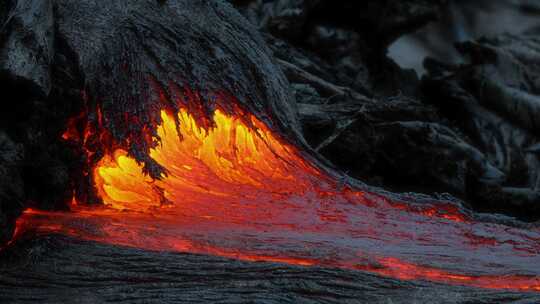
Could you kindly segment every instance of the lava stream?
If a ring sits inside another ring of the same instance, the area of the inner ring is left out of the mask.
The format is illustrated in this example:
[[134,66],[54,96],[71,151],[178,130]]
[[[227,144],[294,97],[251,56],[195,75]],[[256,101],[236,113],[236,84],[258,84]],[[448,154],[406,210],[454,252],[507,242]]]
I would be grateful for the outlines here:
[[150,156],[167,170],[160,180],[155,180],[144,174],[142,166],[121,149],[102,159],[93,172],[98,192],[106,204],[106,208],[74,206],[71,213],[57,213],[29,210],[18,220],[18,234],[33,227],[38,233],[61,233],[88,240],[152,250],[165,250],[217,255],[251,261],[270,261],[301,265],[315,265],[367,271],[404,280],[424,280],[477,287],[540,292],[540,231],[524,230],[491,223],[474,222],[450,204],[417,205],[395,202],[377,194],[362,192],[340,186],[304,159],[294,147],[286,144],[253,116],[241,118],[216,110],[213,116],[214,126],[207,129],[199,127],[195,119],[183,108],[178,115],[178,126],[172,115],[162,111],[162,122],[157,128],[160,144],[151,150]]

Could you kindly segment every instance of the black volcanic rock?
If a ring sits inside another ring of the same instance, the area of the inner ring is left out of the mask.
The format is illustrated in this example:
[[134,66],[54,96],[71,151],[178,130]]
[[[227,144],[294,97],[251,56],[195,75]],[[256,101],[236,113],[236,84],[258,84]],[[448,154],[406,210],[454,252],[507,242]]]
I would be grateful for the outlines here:
[[247,303],[291,304],[342,303],[408,304],[413,303],[423,304],[440,303],[448,304],[491,303],[507,303],[512,304],[539,303],[540,296],[533,292],[514,292],[445,285],[422,281],[404,281],[379,276],[359,271],[295,266],[263,262],[245,262],[214,256],[148,251],[77,240],[60,236],[49,236],[21,243],[0,255],[0,302],[5,303],[92,303]]
[[[466,67],[429,62],[430,74],[421,84],[415,72],[402,69],[386,55],[388,45],[402,35],[420,28],[436,17],[444,1],[413,0],[395,1],[280,0],[276,1],[164,0],[110,1],[97,0],[13,0],[0,2],[0,81],[3,91],[0,115],[0,246],[11,238],[16,218],[24,208],[65,209],[74,192],[82,202],[92,201],[92,178],[83,174],[102,157],[113,141],[147,166],[147,172],[157,177],[162,171],[146,154],[152,144],[143,139],[160,119],[159,110],[178,111],[177,101],[196,91],[201,97],[191,101],[202,121],[218,106],[232,112],[236,103],[298,146],[310,160],[353,185],[364,186],[346,174],[391,190],[413,192],[450,192],[482,211],[502,212],[530,220],[539,219],[540,147],[538,140],[538,33],[533,31],[524,36],[505,36],[460,45],[461,52],[475,59]],[[355,271],[293,267],[264,263],[247,263],[212,257],[143,251],[52,236],[19,243],[0,254],[0,301],[175,302],[179,300],[237,302],[350,302],[418,302],[477,303],[538,301],[536,295],[458,287],[422,282],[405,282]],[[111,138],[91,133],[84,147],[68,144],[61,138],[70,117],[81,114],[83,118],[78,127],[80,132],[86,124],[110,133]],[[462,204],[448,194],[435,198],[414,193],[398,195],[366,187],[405,202]],[[524,223],[499,215],[479,215],[467,209],[466,213],[489,222],[527,227]],[[325,158],[331,161],[340,171],[326,168]],[[217,101],[216,92],[234,98]],[[227,1],[240,6],[246,20]],[[83,147],[94,152],[88,160]]]
[[445,1],[441,0],[433,1],[416,0],[398,1],[334,1],[320,0],[314,1],[292,0],[283,0],[279,1],[253,1],[240,7],[244,15],[263,30],[278,38],[282,39],[295,46],[311,52],[322,58],[332,66],[332,72],[337,76],[340,84],[353,88],[358,91],[366,91],[386,97],[402,94],[412,96],[417,94],[418,79],[414,72],[400,69],[393,61],[386,56],[388,46],[400,36],[415,31],[430,22],[436,20]]
[[496,210],[535,219],[540,218],[540,202],[538,189],[540,180],[538,173],[540,169],[539,151],[540,71],[538,63],[540,59],[540,36],[537,30],[518,36],[505,34],[500,36],[458,44],[458,50],[470,59],[470,64],[452,67],[432,60],[426,61],[426,66],[430,72],[424,83],[427,100],[437,106],[453,125],[468,137],[471,143],[484,153],[486,160],[498,168],[504,174],[504,178],[495,182],[481,178],[482,170],[470,177],[469,192],[470,201],[483,210]]
[[0,131],[0,244],[4,243],[10,239],[14,229],[15,219],[21,212],[23,208],[24,186],[21,174],[22,161],[24,153],[23,146],[12,141],[5,132]]
[[303,124],[306,138],[320,153],[353,176],[365,182],[397,191],[428,192],[448,192],[464,197],[467,191],[466,179],[469,171],[477,169],[485,173],[484,179],[495,180],[503,178],[502,172],[489,163],[481,151],[462,138],[461,134],[455,132],[444,123],[434,107],[422,103],[416,100],[400,97],[384,100],[362,100],[346,99],[342,101],[317,104],[309,103],[305,96],[299,96],[299,107],[301,120]]
[[132,2],[128,5],[115,1],[105,3],[96,0],[72,1],[55,0],[57,31],[55,36],[65,42],[65,48],[76,54],[78,67],[85,80],[83,88],[88,99],[89,117],[95,117],[96,107],[101,107],[105,129],[109,130],[115,141],[126,148],[138,159],[145,162],[149,171],[154,175],[152,160],[145,156],[148,149],[143,129],[151,129],[160,119],[160,110],[179,111],[177,101],[192,91],[200,95],[198,120],[207,117],[217,105],[215,95],[222,93],[235,97],[240,105],[264,121],[274,126],[296,142],[301,138],[293,99],[286,79],[274,63],[270,53],[259,33],[230,5],[222,1],[166,1],[161,4],[154,0]]
[[[5,16],[7,22],[3,23],[0,44],[0,76],[15,81],[21,86],[32,91],[37,95],[44,97],[50,93],[51,87],[51,65],[54,55],[54,29],[53,6],[52,1],[48,0],[39,1],[27,0],[19,0],[11,4],[11,10]],[[0,11],[7,11],[7,8],[0,7]],[[0,20],[4,19],[2,15],[0,12]]]

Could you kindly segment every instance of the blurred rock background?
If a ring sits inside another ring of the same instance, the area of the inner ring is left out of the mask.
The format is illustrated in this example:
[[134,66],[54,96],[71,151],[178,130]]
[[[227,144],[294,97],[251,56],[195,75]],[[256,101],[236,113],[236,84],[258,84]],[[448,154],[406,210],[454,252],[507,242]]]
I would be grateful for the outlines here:
[[242,12],[265,33],[296,94],[305,135],[311,145],[338,167],[366,183],[401,192],[447,193],[460,198],[479,211],[509,214],[531,222],[540,219],[539,136],[540,82],[540,2],[530,0],[468,1],[464,0],[432,1],[413,0],[399,1],[372,1],[286,0],[258,1],[232,1]]
[[389,49],[389,55],[404,68],[413,68],[420,74],[424,74],[423,60],[428,57],[453,63],[460,63],[464,60],[452,45],[456,42],[463,42],[478,39],[485,36],[493,36],[505,33],[517,35],[534,28],[540,26],[540,1],[530,0],[479,0],[475,1],[459,0],[453,0],[446,3],[444,12],[439,20],[428,25],[414,33],[403,37],[396,41]]

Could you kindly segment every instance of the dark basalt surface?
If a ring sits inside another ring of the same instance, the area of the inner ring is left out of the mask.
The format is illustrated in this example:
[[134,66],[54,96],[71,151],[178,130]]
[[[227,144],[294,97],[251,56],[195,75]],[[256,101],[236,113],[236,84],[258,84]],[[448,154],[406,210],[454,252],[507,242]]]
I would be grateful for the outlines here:
[[[244,14],[264,31],[271,34],[266,36],[296,95],[305,137],[314,148],[343,171],[369,184],[400,192],[450,193],[480,211],[508,214],[529,221],[537,221],[540,217],[539,211],[537,133],[538,73],[538,29],[530,29],[521,35],[503,35],[460,44],[457,53],[450,44],[459,32],[467,30],[486,6],[495,15],[497,9],[505,10],[514,5],[530,15],[534,9],[525,3],[511,4],[507,1],[470,3],[466,1],[442,2],[400,1],[365,2],[354,4],[347,1],[335,5],[329,10],[343,13],[339,21],[322,15],[315,7],[332,7],[331,1],[281,1],[266,3],[254,1],[243,9]],[[448,62],[426,61],[427,73],[420,82],[415,73],[398,67],[386,54],[386,40],[392,41],[393,34],[421,28],[438,13],[443,20],[435,32],[425,33],[417,39],[426,49],[434,48],[438,58],[448,58]],[[357,20],[342,12],[347,8],[353,11],[371,12],[371,17]],[[393,22],[384,19],[394,14],[406,24],[397,32],[391,31]],[[421,38],[435,34],[443,44],[437,45],[430,39]],[[455,52],[463,65],[453,65]],[[301,21],[302,32],[292,36],[298,26]],[[388,5],[382,11],[378,5]],[[366,34],[366,29],[372,29],[371,34]]]
[[5,132],[0,132],[0,233],[0,243],[4,243],[10,240],[15,224],[15,219],[19,216],[24,188],[23,182],[19,171],[21,159],[21,156],[24,152],[22,146],[14,143]]
[[442,304],[489,303],[536,303],[540,301],[540,296],[534,294],[494,291],[420,282],[405,282],[360,272],[310,267],[298,267],[262,262],[243,262],[210,256],[147,251],[80,241],[58,236],[49,236],[21,242],[2,254],[0,265],[0,302],[7,303],[206,303],[409,303],[438,303]]
[[85,92],[91,102],[100,106],[103,115],[104,127],[109,128],[115,140],[121,143],[129,139],[136,142],[131,151],[142,159],[147,149],[138,146],[138,138],[142,138],[144,126],[151,127],[159,118],[160,109],[174,111],[178,107],[177,102],[191,91],[200,94],[200,104],[191,106],[201,107],[198,119],[202,120],[217,106],[214,97],[222,92],[236,98],[240,106],[286,133],[299,135],[299,127],[296,119],[293,99],[284,76],[276,67],[268,49],[258,32],[230,5],[221,1],[156,1],[150,0],[133,2],[128,6],[120,2],[82,1],[77,2],[57,0],[55,4],[57,19],[57,38],[65,41],[66,47],[76,54],[78,66],[85,80]]
[[[427,74],[421,81],[414,71],[401,69],[387,54],[387,47],[398,38],[450,13],[443,1],[376,1],[284,0],[280,1],[154,0],[131,1],[9,0],[0,2],[0,83],[2,90],[0,118],[0,245],[11,239],[16,218],[24,208],[65,209],[74,192],[83,202],[92,199],[92,182],[81,173],[103,155],[103,147],[115,142],[145,164],[148,171],[155,176],[162,170],[146,156],[148,128],[159,121],[159,110],[177,111],[174,101],[193,92],[201,93],[195,105],[202,121],[214,107],[231,105],[215,103],[215,93],[235,97],[240,105],[301,148],[311,158],[326,168],[326,159],[343,172],[368,184],[397,192],[450,193],[478,211],[502,213],[532,222],[540,220],[539,102],[540,78],[539,29],[532,29],[521,35],[505,35],[458,44],[462,66],[431,60],[426,61]],[[188,302],[351,303],[443,303],[540,303],[536,295],[473,289],[420,282],[403,282],[358,272],[232,261],[214,257],[151,252],[79,241],[54,236],[21,242],[0,254],[0,302],[175,302],[181,300]],[[61,139],[69,118],[83,113],[91,126],[108,130],[111,138],[90,137],[85,148],[93,151],[93,159],[87,159],[80,146],[71,146]],[[504,217],[486,215],[491,221],[521,223]],[[412,200],[434,200],[412,193],[403,197]]]
[[487,177],[483,170],[477,170],[475,178],[471,178],[469,186],[467,190],[472,199],[481,209],[496,208],[515,215],[536,219],[540,208],[539,182],[538,119],[540,99],[540,71],[538,63],[540,59],[540,31],[536,29],[520,35],[502,35],[477,41],[458,44],[458,50],[472,59],[468,66],[447,66],[435,61],[429,61],[426,66],[430,72],[424,83],[427,98],[435,105],[451,120],[450,124],[468,136],[470,142],[482,151],[484,159],[495,166],[504,174],[494,179]]

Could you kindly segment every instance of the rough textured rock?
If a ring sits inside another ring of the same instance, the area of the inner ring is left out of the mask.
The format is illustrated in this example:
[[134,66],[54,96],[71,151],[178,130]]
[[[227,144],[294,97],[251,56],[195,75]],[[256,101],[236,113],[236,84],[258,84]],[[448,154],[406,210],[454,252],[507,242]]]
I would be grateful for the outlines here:
[[17,144],[10,139],[6,133],[0,131],[0,245],[11,239],[11,235],[15,227],[15,218],[21,213],[23,205],[23,194],[24,186],[20,172],[22,164],[21,163],[23,155],[23,147]]
[[3,176],[8,180],[0,186],[1,191],[12,194],[2,197],[2,226],[9,223],[6,229],[0,229],[8,237],[2,237],[1,243],[10,238],[15,219],[24,208],[30,205],[50,209],[65,208],[65,203],[72,195],[68,166],[76,170],[81,166],[76,166],[70,151],[62,141],[61,136],[65,128],[67,118],[81,109],[74,101],[70,77],[65,77],[68,66],[62,56],[53,51],[58,45],[54,38],[53,1],[22,1],[3,1],[0,5],[0,19],[2,26],[0,30],[0,83],[2,87],[2,110],[0,114],[0,132],[2,136],[7,159],[1,165],[7,170]]
[[269,2],[259,1],[252,1],[247,5],[242,6],[244,14],[263,30],[296,46],[310,51],[321,57],[332,66],[332,74],[335,74],[341,84],[351,87],[359,92],[367,89],[373,93],[384,96],[390,96],[400,94],[415,95],[418,82],[414,72],[401,70],[393,61],[386,57],[386,50],[389,44],[402,35],[416,30],[436,18],[443,1],[424,1],[420,0],[396,1],[331,1],[301,1],[282,0]]
[[483,153],[462,139],[459,135],[440,122],[441,118],[433,107],[402,97],[378,101],[355,101],[347,100],[333,103],[315,104],[299,103],[300,113],[308,141],[323,155],[341,168],[347,168],[350,174],[368,183],[383,186],[398,191],[435,192],[450,192],[463,197],[466,193],[466,180],[469,170],[476,168],[485,174],[484,179],[500,179],[503,174],[487,161]]
[[[475,59],[475,68],[463,67],[459,77],[469,79],[458,84],[461,89],[423,86],[420,91],[414,75],[397,67],[384,56],[385,43],[369,43],[372,36],[392,38],[392,30],[381,30],[368,20],[381,19],[381,10],[374,9],[384,3],[331,4],[320,1],[275,1],[267,3],[252,1],[243,7],[244,14],[265,31],[276,37],[266,37],[296,93],[305,135],[311,145],[340,168],[370,184],[374,184],[401,191],[448,192],[470,201],[479,210],[509,213],[530,220],[538,219],[536,186],[537,182],[536,120],[538,90],[535,86],[537,76],[536,35],[533,29],[521,37],[504,35],[494,39],[462,44],[459,62],[465,62],[470,55]],[[521,7],[520,14],[533,14],[534,8],[522,2],[509,4],[485,1],[472,4],[465,1],[423,3],[419,0],[388,4],[388,14],[398,14],[401,18],[388,18],[390,23],[400,19],[410,25],[410,29],[422,27],[443,5],[447,17],[458,10],[463,18],[456,17],[445,30],[460,32],[461,27],[477,31],[482,25],[468,22],[480,14],[479,6],[489,10],[489,14],[505,13],[513,7]],[[342,12],[345,7],[351,12],[370,11],[372,18],[360,18],[361,22],[354,23]],[[372,117],[375,108],[394,107],[395,116]],[[446,101],[449,94],[471,99],[460,106]],[[341,20],[319,15],[334,10]],[[432,116],[418,116],[429,107]],[[441,33],[451,41],[458,38]],[[451,55],[449,44],[444,51]],[[393,29],[390,24],[381,28]],[[408,101],[399,105],[396,100]],[[441,78],[447,79],[448,74],[442,74]]]
[[472,303],[505,303],[522,304],[540,302],[540,297],[536,294],[485,290],[420,282],[405,282],[373,275],[362,272],[306,267],[298,267],[269,263],[252,263],[201,255],[152,252],[80,241],[52,236],[24,243],[3,254],[0,266],[0,301],[8,303],[55,303],[62,302],[95,303],[284,303],[437,303],[445,304]]
[[538,139],[539,84],[540,74],[538,67],[540,55],[537,50],[539,45],[537,31],[520,36],[503,35],[495,38],[460,44],[458,49],[471,59],[471,64],[460,67],[452,67],[428,60],[427,65],[430,75],[425,81],[425,91],[429,100],[438,107],[470,140],[477,147],[485,154],[486,159],[504,173],[504,178],[493,181],[472,176],[469,192],[471,200],[487,210],[499,209],[512,213],[537,218],[540,205],[538,193],[539,178]]
[[[7,21],[2,23],[2,28],[0,44],[0,76],[11,80],[15,80],[19,87],[27,88],[35,92],[35,94],[43,97],[49,95],[51,88],[51,65],[54,55],[53,43],[54,39],[54,23],[52,1],[48,0],[42,1],[20,0],[13,3],[12,7],[6,15]],[[3,14],[0,14],[0,21],[4,21]],[[0,7],[0,12],[8,9]]]
[[160,121],[160,110],[178,111],[178,101],[192,95],[198,100],[189,106],[201,113],[197,118],[203,121],[217,106],[225,107],[225,111],[232,111],[230,99],[219,105],[216,100],[222,95],[235,97],[241,106],[296,141],[300,141],[300,129],[295,114],[294,102],[287,81],[275,64],[261,36],[233,7],[222,1],[191,1],[183,0],[158,2],[154,0],[136,1],[127,6],[123,3],[88,0],[75,2],[55,0],[57,22],[57,38],[65,42],[65,48],[76,54],[79,69],[85,80],[84,88],[88,101],[89,117],[97,117],[97,108],[101,110],[103,127],[109,131],[116,143],[129,149],[138,159],[146,162],[148,171],[156,175],[152,162],[145,156],[148,150],[145,133]]
[[262,28],[268,29],[272,34],[298,40],[305,39],[305,34],[324,24],[331,24],[359,32],[363,39],[376,43],[378,47],[386,48],[390,43],[402,35],[415,30],[430,21],[436,20],[440,6],[444,1],[409,0],[405,1],[342,1],[338,2],[326,0],[307,1],[299,0],[259,1],[242,1],[236,5],[244,6],[248,18]]
[[420,73],[425,73],[422,63],[425,57],[429,57],[450,63],[465,63],[464,59],[454,47],[453,43],[479,39],[485,36],[493,36],[508,33],[518,35],[531,28],[540,25],[540,12],[538,8],[539,2],[534,0],[500,0],[496,1],[484,0],[471,1],[465,0],[451,0],[446,3],[445,7],[441,12],[439,20],[430,24],[416,32],[401,38],[390,48],[390,56],[396,60],[402,67],[413,68]]
[[[60,209],[71,196],[75,181],[78,194],[93,189],[73,176],[84,172],[82,166],[97,161],[112,140],[145,163],[151,175],[161,172],[147,157],[149,131],[159,120],[159,110],[178,111],[177,100],[190,101],[202,122],[216,106],[231,112],[231,95],[244,108],[311,154],[302,137],[341,169],[372,184],[402,191],[448,192],[468,198],[478,209],[513,214],[529,219],[538,219],[538,122],[534,114],[538,108],[538,44],[534,31],[524,38],[509,36],[462,45],[461,51],[475,59],[471,65],[456,67],[432,63],[430,78],[425,80],[423,97],[415,73],[402,69],[386,56],[386,47],[399,36],[418,28],[434,18],[442,1],[292,1],[234,1],[263,32],[263,36],[225,1],[183,0],[145,0],[129,2],[88,0],[21,0],[0,3],[0,19],[9,20],[2,28],[0,68],[12,102],[0,114],[0,145],[0,190],[0,242],[9,238],[21,203],[47,209]],[[16,246],[0,256],[3,266],[0,272],[1,300],[21,302],[37,301],[138,302],[210,301],[313,302],[433,302],[434,297],[444,303],[538,302],[535,295],[480,290],[418,282],[402,282],[355,272],[246,263],[207,257],[148,252],[54,237]],[[68,117],[81,113],[93,128],[110,131],[111,137],[103,138],[94,132],[82,148],[91,149],[94,159],[75,158],[60,138]],[[431,197],[414,194],[399,196],[402,201],[434,202]],[[484,215],[497,223],[522,223],[503,217]],[[301,127],[291,86],[299,100]]]
[[469,79],[469,89],[477,98],[482,106],[493,110],[520,127],[534,133],[539,134],[540,126],[540,50],[540,31],[519,36],[503,35],[490,39],[483,39],[476,42],[464,43],[458,46],[461,52],[471,57],[473,68],[472,74]]

